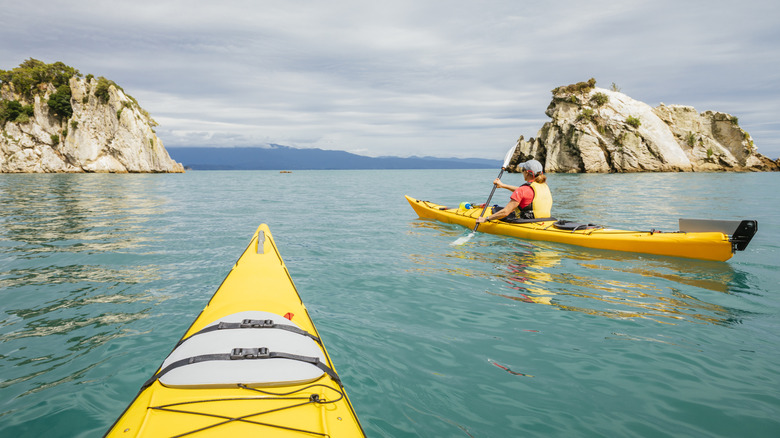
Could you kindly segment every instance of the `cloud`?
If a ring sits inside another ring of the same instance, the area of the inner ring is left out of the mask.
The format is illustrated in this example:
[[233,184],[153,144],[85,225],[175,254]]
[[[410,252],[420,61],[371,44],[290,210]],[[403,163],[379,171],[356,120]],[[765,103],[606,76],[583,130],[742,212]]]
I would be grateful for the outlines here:
[[551,88],[595,77],[604,88],[614,82],[632,97],[656,106],[660,102],[692,105],[700,111],[713,110],[733,113],[753,136],[761,153],[780,157],[780,129],[774,119],[780,108],[777,89],[780,54],[777,4],[762,1],[724,2],[609,2],[425,1],[366,2],[358,1],[203,1],[67,2],[49,0],[33,4],[18,2],[5,6],[0,22],[0,68],[10,69],[31,56],[49,62],[62,61],[86,73],[108,77],[123,86],[160,124],[157,131],[167,146],[225,146],[276,143],[294,146],[361,151],[368,155],[421,155],[498,158],[521,135],[532,138],[545,121]]

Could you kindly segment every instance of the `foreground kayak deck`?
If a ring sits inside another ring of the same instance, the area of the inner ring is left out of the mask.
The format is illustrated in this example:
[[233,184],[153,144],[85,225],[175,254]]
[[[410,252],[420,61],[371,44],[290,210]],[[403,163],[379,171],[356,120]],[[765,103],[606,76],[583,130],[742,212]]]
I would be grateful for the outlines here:
[[[634,252],[715,261],[725,261],[731,258],[735,250],[743,250],[757,230],[757,221],[742,221],[740,226],[748,229],[748,235],[736,238],[721,231],[687,232],[633,231],[596,227],[577,229],[559,229],[554,218],[545,221],[521,223],[511,223],[499,221],[491,221],[479,225],[478,231],[499,235],[569,244],[591,248]],[[482,208],[450,208],[427,201],[419,200],[406,196],[407,200],[419,217],[437,220],[441,222],[460,225],[473,229],[482,212]]]
[[255,436],[293,437],[305,436],[364,437],[364,433],[327,352],[290,277],[267,226],[263,224],[256,231],[249,245],[206,306],[156,373],[142,388],[138,395],[105,436],[112,437],[157,437],[190,436],[196,437]]

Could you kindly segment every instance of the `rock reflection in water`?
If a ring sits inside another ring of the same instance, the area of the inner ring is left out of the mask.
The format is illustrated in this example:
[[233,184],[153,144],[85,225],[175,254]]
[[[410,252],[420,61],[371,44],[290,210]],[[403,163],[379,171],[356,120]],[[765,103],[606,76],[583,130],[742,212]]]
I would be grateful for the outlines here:
[[0,185],[0,219],[3,224],[0,239],[15,243],[16,247],[11,249],[25,253],[30,257],[38,257],[50,252],[109,252],[140,246],[151,238],[143,225],[165,213],[163,207],[165,200],[154,197],[156,181],[145,175],[114,175],[92,174],[85,175],[55,174],[31,175],[6,175]]
[[103,348],[113,340],[143,331],[145,326],[132,323],[148,318],[152,307],[166,298],[154,292],[162,277],[156,264],[146,259],[158,231],[154,225],[165,213],[166,200],[157,194],[159,181],[154,175],[48,174],[23,175],[4,175],[0,183],[0,314],[0,344],[3,352],[0,356],[0,388],[26,381],[26,391],[14,393],[13,398],[76,379],[98,364],[81,364],[93,349]]

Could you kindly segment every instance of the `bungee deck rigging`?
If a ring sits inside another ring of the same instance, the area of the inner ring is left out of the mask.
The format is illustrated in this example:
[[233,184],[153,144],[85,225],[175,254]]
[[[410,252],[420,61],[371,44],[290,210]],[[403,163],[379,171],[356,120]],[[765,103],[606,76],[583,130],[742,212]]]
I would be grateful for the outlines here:
[[[208,425],[180,433],[172,437],[181,437],[193,435],[223,426],[228,425],[232,422],[242,422],[247,424],[296,433],[315,436],[328,436],[328,434],[320,431],[303,429],[269,422],[259,421],[258,418],[268,414],[297,408],[308,405],[324,405],[341,402],[346,394],[335,387],[317,384],[302,388],[289,393],[275,393],[239,385],[242,389],[263,394],[263,396],[255,397],[242,397],[195,400],[149,407],[150,410],[203,417],[217,421]],[[248,414],[237,416],[222,415],[214,413],[215,409],[209,404],[216,404],[222,402],[240,402],[246,404],[256,405],[260,402],[278,402],[281,401],[288,402],[288,405],[274,407],[257,411],[252,411]],[[315,387],[321,387],[333,392],[335,397],[331,400],[316,394],[296,396],[298,392],[304,393]],[[195,409],[196,406],[201,406],[201,410]]]
[[156,371],[142,386],[137,396],[107,433],[107,437],[209,437],[269,435],[287,437],[312,436],[365,437],[339,376],[285,266],[267,226],[261,225],[242,254],[209,302]]

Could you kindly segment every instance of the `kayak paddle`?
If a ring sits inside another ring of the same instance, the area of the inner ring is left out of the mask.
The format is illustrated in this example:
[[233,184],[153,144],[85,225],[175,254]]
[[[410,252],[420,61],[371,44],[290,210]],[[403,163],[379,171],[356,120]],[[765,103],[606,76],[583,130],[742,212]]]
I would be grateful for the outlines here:
[[[497,179],[500,179],[509,163],[514,153],[516,145],[509,149],[506,155],[501,169],[498,175]],[[469,235],[458,238],[455,242],[454,241],[451,245],[455,246],[464,244],[473,237],[477,230],[479,226],[479,222],[477,222],[473,230]],[[497,187],[497,185],[493,183],[493,187],[480,215],[477,217],[482,217],[484,214],[488,206]]]

